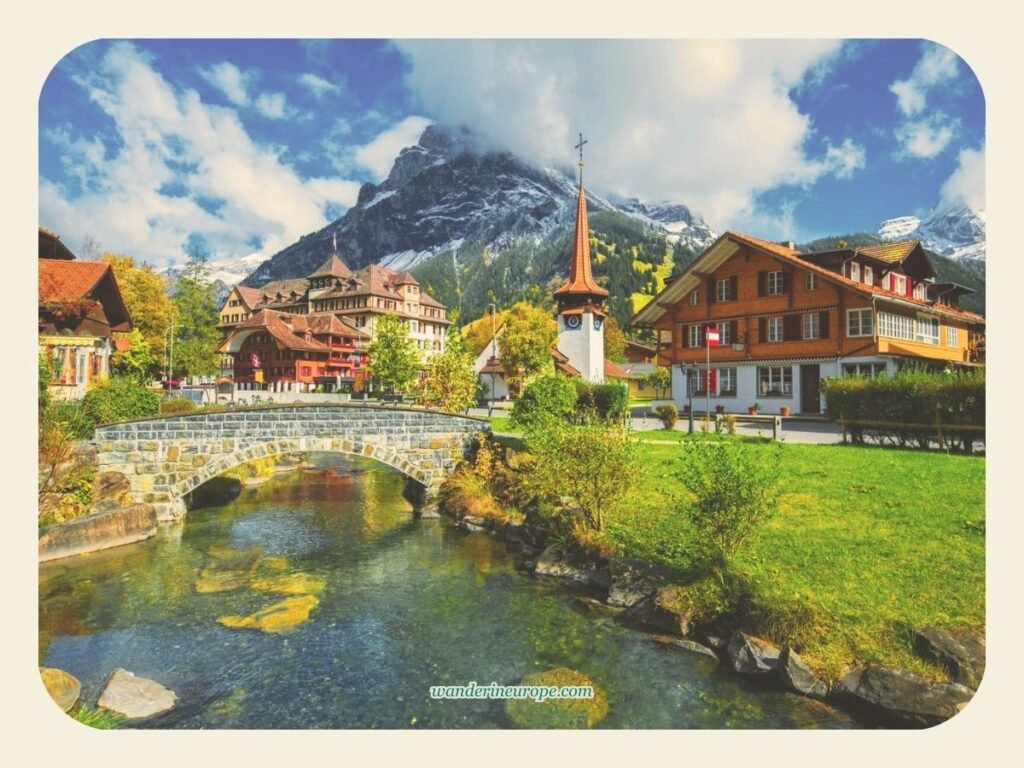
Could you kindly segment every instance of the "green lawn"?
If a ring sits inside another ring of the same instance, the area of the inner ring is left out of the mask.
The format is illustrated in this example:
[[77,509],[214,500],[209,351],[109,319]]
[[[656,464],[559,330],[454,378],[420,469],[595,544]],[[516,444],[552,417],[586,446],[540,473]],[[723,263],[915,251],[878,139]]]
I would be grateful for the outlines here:
[[[736,566],[766,595],[813,610],[817,636],[801,650],[805,659],[832,680],[849,664],[871,661],[909,668],[934,677],[939,670],[918,660],[911,649],[912,629],[927,624],[984,629],[984,562],[985,458],[848,446],[786,445],[783,460],[783,492],[778,514],[765,524],[736,559]],[[606,523],[607,534],[621,552],[685,570],[690,564],[688,523],[676,509],[687,501],[687,493],[675,476],[672,463],[680,453],[679,444],[640,443],[644,471],[626,511],[609,517]]]
[[511,418],[507,416],[490,416],[490,423],[493,432],[517,432],[520,430],[511,424]]

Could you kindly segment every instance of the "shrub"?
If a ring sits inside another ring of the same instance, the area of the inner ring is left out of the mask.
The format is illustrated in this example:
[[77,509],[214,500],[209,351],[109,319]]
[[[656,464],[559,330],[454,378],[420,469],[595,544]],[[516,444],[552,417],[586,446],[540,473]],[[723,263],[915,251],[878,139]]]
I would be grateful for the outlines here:
[[679,418],[679,412],[677,407],[673,404],[665,404],[654,409],[655,416],[662,422],[664,429],[669,430],[673,429]]
[[128,378],[122,377],[114,377],[100,384],[86,393],[82,405],[85,416],[95,425],[100,425],[135,418],[143,418],[157,414],[160,409],[160,403],[157,395],[144,386]]
[[192,412],[197,410],[197,405],[189,399],[184,397],[174,397],[165,399],[160,402],[160,414],[169,415]]
[[576,391],[575,420],[583,424],[596,422],[611,423],[622,421],[627,411],[628,405],[628,391],[626,387],[618,383],[600,384],[592,384],[581,379],[574,379]]
[[513,406],[511,418],[514,424],[528,431],[547,419],[566,420],[573,414],[577,401],[577,391],[571,379],[561,374],[554,374],[536,378],[527,385]]
[[721,420],[721,423],[727,435],[735,435],[737,423],[736,416],[733,414],[724,414]]
[[714,435],[685,445],[678,475],[679,479],[695,497],[693,503],[685,503],[681,510],[693,523],[696,538],[711,569],[720,572],[725,570],[731,557],[743,546],[754,529],[776,512],[782,453],[781,442],[771,453]]

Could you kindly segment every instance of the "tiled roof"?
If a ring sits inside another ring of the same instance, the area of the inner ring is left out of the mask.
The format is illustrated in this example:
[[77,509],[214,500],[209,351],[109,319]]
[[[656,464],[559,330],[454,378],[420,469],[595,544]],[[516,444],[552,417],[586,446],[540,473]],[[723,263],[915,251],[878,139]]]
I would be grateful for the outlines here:
[[589,230],[586,209],[586,199],[584,190],[581,184],[578,196],[577,211],[569,278],[566,284],[554,291],[554,297],[565,297],[575,294],[579,295],[603,297],[608,295],[608,291],[597,285],[592,275],[589,245]]
[[261,289],[242,286],[236,286],[236,291],[248,309],[254,309],[261,299],[263,294]]
[[39,277],[38,282],[40,302],[75,300],[85,298],[95,288],[106,272],[110,269],[110,265],[103,262],[39,259]]
[[222,346],[221,351],[225,351],[229,340],[239,332],[257,329],[264,329],[289,349],[305,351],[328,352],[329,348],[326,343],[313,339],[306,339],[307,328],[313,336],[348,336],[356,338],[368,338],[365,333],[349,325],[332,313],[315,313],[307,315],[287,313],[269,309],[261,309],[238,325]]
[[905,240],[877,245],[856,248],[854,252],[891,264],[901,263],[920,243],[916,240]]
[[564,362],[556,360],[555,364],[556,368],[566,374],[573,377],[578,377],[582,376],[581,372],[576,369],[567,362]]
[[606,358],[604,361],[604,375],[609,378],[624,379],[629,378],[629,373],[614,362]]
[[309,278],[326,277],[338,277],[345,278],[351,275],[352,271],[345,265],[337,255],[331,255],[319,268],[309,275]]
[[39,246],[38,253],[38,258],[44,259],[74,260],[75,256],[65,244],[60,241],[58,234],[39,226],[38,231]]

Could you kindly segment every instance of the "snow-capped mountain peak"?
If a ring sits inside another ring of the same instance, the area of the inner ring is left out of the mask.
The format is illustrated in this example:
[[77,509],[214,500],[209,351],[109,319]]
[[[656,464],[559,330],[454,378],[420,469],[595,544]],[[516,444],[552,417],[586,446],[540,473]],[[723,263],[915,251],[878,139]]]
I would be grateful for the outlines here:
[[985,210],[974,210],[964,202],[947,202],[938,206],[921,219],[911,216],[901,217],[884,221],[877,234],[884,240],[917,239],[929,250],[944,256],[955,259],[985,260],[986,251]]

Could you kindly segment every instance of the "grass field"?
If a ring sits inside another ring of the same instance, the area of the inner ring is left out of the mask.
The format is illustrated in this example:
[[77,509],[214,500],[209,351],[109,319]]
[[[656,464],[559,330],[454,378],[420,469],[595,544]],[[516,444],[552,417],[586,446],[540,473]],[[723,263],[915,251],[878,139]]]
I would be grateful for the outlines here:
[[[814,633],[801,652],[807,662],[833,680],[851,663],[877,662],[908,668],[932,677],[942,676],[938,669],[919,660],[912,651],[912,629],[926,624],[984,629],[984,561],[985,458],[849,446],[786,445],[784,450],[782,492],[779,513],[763,526],[736,559],[736,567],[770,600],[807,607],[814,617]],[[635,556],[685,570],[691,565],[690,528],[679,508],[689,497],[672,468],[681,450],[679,444],[640,443],[643,474],[625,511],[609,516],[606,523],[608,537],[623,555]],[[769,446],[753,444],[753,450],[768,450]]]

